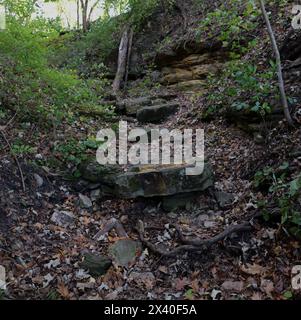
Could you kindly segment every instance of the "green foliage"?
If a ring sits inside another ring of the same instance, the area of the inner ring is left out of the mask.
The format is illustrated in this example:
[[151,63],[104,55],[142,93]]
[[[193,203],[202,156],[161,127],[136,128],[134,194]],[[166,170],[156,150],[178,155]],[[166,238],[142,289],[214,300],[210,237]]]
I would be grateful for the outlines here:
[[95,137],[90,137],[86,140],[80,141],[72,138],[64,142],[57,145],[54,150],[55,157],[64,165],[66,165],[70,168],[75,169],[73,172],[73,177],[78,178],[80,174],[77,168],[81,163],[87,160],[89,156],[94,155],[96,150],[98,149],[101,144],[101,142],[96,141]]
[[6,30],[0,32],[0,72],[1,86],[6,89],[0,91],[0,107],[4,110],[8,108],[17,111],[19,116],[23,119],[27,119],[41,123],[45,121],[51,125],[60,123],[68,113],[82,105],[96,105],[101,93],[99,88],[102,88],[102,82],[95,86],[90,82],[81,80],[73,71],[68,70],[62,71],[52,68],[48,64],[48,58],[49,54],[48,41],[58,36],[56,30],[48,23],[43,24],[42,20],[30,22],[25,26],[21,25],[14,17],[10,17]]
[[3,0],[0,3],[6,6],[6,11],[7,12],[9,16],[13,16],[19,23],[23,25],[27,24],[30,20],[31,19],[31,15],[35,12],[37,2],[39,1],[35,0]]
[[46,299],[52,301],[56,301],[61,300],[60,295],[57,291],[54,290],[50,290],[47,295]]
[[244,1],[246,0],[228,0],[214,11],[209,13],[201,22],[198,35],[203,37],[204,33],[209,37],[214,37],[223,42],[223,46],[229,48],[234,51],[241,52],[247,52],[243,45],[252,31],[254,31],[257,26],[257,19],[260,14],[260,10],[256,5],[256,1],[252,0]]
[[29,154],[33,154],[35,151],[35,150],[32,146],[25,144],[20,140],[21,141],[16,141],[12,146],[12,153],[17,156],[24,156]]
[[[291,233],[297,236],[301,236],[301,174],[291,181],[288,178],[289,163],[285,163],[278,168],[266,167],[261,171],[257,172],[254,178],[254,186],[262,190],[266,190],[271,198],[274,199],[276,205],[280,213],[282,225],[288,227]],[[263,211],[265,219],[269,221],[273,216],[267,206],[267,202],[259,202],[259,208]]]
[[113,50],[118,47],[118,44],[123,21],[119,16],[114,18],[104,19],[100,19],[92,23],[88,32],[84,34],[76,33],[68,33],[62,36],[55,38],[51,43],[51,51],[49,55],[49,60],[52,65],[61,69],[69,69],[73,70],[80,76],[86,78],[90,77],[102,79],[107,75],[108,71],[104,64],[104,63]]
[[274,81],[276,74],[276,67],[274,63],[270,61],[270,67],[266,70],[259,70],[257,66],[250,63],[250,61],[246,62],[242,60],[234,60],[227,63],[223,73],[219,79],[215,77],[209,77],[208,81],[208,85],[210,92],[207,98],[209,107],[206,112],[206,115],[216,112],[225,107],[229,107],[238,111],[242,110],[246,110],[258,113],[263,116],[266,114],[271,112],[271,107],[267,101],[272,94],[277,95],[277,87]]
[[[106,12],[108,13],[110,9],[115,9],[115,12],[119,14],[126,14],[126,19],[129,24],[139,29],[142,23],[151,15],[161,2],[158,0],[143,0],[145,1],[137,0],[106,0],[105,3]],[[174,0],[166,0],[166,4],[170,6],[174,4]]]

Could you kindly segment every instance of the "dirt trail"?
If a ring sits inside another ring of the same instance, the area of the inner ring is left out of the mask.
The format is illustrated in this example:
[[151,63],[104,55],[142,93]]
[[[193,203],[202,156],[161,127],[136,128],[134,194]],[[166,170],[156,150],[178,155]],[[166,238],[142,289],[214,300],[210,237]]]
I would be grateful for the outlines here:
[[[42,170],[23,165],[26,178],[27,192],[23,194],[17,170],[11,158],[1,155],[0,166],[1,201],[0,212],[0,252],[1,260],[7,271],[8,291],[8,298],[35,299],[131,299],[176,299],[180,298],[195,299],[243,298],[262,299],[272,297],[277,298],[289,283],[290,264],[288,258],[282,257],[274,246],[277,229],[255,227],[254,232],[231,237],[210,249],[206,254],[187,253],[177,258],[163,259],[145,249],[130,268],[123,268],[113,265],[104,277],[94,278],[79,267],[85,252],[90,252],[107,255],[109,245],[119,240],[118,235],[113,231],[101,241],[96,241],[94,237],[112,217],[120,221],[131,239],[139,239],[133,227],[137,225],[137,220],[142,220],[146,228],[146,235],[153,244],[161,248],[172,248],[178,245],[172,225],[178,224],[186,237],[209,238],[225,229],[230,224],[241,221],[255,210],[255,196],[252,192],[251,183],[247,178],[253,164],[261,158],[264,148],[255,144],[250,137],[221,120],[205,123],[198,121],[189,100],[179,95],[182,107],[158,127],[184,129],[189,122],[190,128],[205,128],[206,155],[213,165],[216,178],[216,189],[234,194],[234,202],[221,209],[217,207],[212,198],[207,193],[201,196],[184,210],[167,213],[158,207],[158,203],[152,199],[141,201],[110,199],[94,202],[92,208],[82,209],[79,203],[79,192],[91,197],[89,190],[79,183],[69,183]],[[74,218],[66,227],[56,225],[51,219],[55,211],[73,212]],[[38,174],[43,181],[41,186],[34,174]],[[271,284],[277,285],[271,290]]]

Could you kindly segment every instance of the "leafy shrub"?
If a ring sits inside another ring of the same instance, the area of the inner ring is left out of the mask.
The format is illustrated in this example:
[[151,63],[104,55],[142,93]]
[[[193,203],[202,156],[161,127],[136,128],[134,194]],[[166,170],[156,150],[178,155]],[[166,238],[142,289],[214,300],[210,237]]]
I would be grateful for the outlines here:
[[207,14],[206,18],[202,20],[199,29],[199,36],[203,36],[204,32],[209,37],[214,37],[223,42],[223,46],[239,52],[244,52],[247,50],[241,44],[246,42],[247,37],[249,37],[251,32],[257,28],[257,17],[259,16],[260,12],[254,1],[250,0],[246,1],[240,0],[228,0],[214,11]]
[[209,107],[206,111],[206,115],[219,111],[224,107],[229,107],[238,111],[243,110],[253,111],[260,114],[263,116],[271,112],[271,106],[268,102],[268,98],[272,95],[277,96],[277,87],[274,80],[276,75],[276,67],[274,63],[270,61],[270,67],[266,70],[259,70],[256,66],[242,60],[234,60],[227,63],[223,73],[219,79],[212,77],[208,79],[208,85],[210,92],[207,98]]
[[6,89],[0,91],[0,105],[3,110],[10,109],[17,110],[20,117],[31,121],[48,122],[46,123],[60,122],[68,112],[70,110],[74,110],[82,104],[87,105],[96,105],[100,95],[99,88],[103,87],[99,82],[99,87],[95,89],[86,81],[80,80],[74,72],[66,70],[62,71],[49,67],[47,59],[48,55],[47,42],[51,38],[58,34],[52,29],[47,36],[36,31],[36,23],[23,26],[14,18],[10,18],[6,30],[0,33],[0,71],[1,87]]

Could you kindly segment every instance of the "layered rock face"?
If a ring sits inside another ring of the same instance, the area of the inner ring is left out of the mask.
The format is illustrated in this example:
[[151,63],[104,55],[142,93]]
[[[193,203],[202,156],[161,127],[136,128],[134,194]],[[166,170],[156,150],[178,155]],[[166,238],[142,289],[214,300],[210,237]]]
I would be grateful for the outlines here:
[[176,60],[170,63],[171,64],[162,68],[162,84],[167,85],[172,88],[176,89],[185,90],[192,90],[201,89],[206,87],[206,80],[209,75],[214,75],[218,73],[223,67],[223,61],[225,61],[224,55],[218,52],[212,53],[206,52],[208,53],[191,54],[180,60]]

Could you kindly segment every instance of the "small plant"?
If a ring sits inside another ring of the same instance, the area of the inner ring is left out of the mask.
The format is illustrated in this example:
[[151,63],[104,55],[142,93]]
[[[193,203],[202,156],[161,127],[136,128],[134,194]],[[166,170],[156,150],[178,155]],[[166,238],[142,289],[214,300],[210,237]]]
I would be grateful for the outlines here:
[[100,147],[102,143],[97,141],[94,137],[89,137],[87,140],[79,141],[72,139],[69,140],[56,146],[54,150],[55,158],[59,160],[63,164],[67,166],[72,172],[72,178],[80,178],[80,173],[78,169],[77,169],[80,164],[88,159],[91,154],[95,154],[95,150],[96,150]]
[[[271,167],[266,167],[261,171],[257,172],[254,178],[254,186],[268,193],[268,195],[274,202],[274,204],[278,209],[281,219],[281,224],[286,227],[287,227],[291,234],[300,237],[301,235],[301,174],[291,181],[287,181],[288,179],[287,175],[288,175],[289,163],[285,163],[276,169],[276,170]],[[258,201],[258,208],[262,210],[265,219],[270,220],[273,216],[268,207],[268,201]]]
[[61,300],[60,297],[59,293],[57,291],[53,290],[51,290],[47,295],[47,300],[53,300],[58,301],[56,300]]
[[12,153],[15,155],[20,156],[24,156],[32,154],[36,151],[35,150],[32,146],[28,145],[25,144],[20,141],[13,143],[12,146]]

